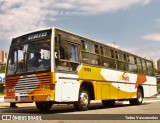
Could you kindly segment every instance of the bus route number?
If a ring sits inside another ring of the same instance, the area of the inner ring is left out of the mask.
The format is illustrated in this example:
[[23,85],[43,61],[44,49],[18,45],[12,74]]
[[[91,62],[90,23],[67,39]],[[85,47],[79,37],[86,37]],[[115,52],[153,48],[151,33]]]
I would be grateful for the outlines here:
[[91,68],[87,67],[84,67],[84,71],[89,72],[91,72]]

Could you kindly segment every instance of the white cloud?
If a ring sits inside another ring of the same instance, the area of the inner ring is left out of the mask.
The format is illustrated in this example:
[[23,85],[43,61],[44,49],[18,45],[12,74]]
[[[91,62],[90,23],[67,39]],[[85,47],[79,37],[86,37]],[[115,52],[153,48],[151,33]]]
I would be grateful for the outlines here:
[[119,44],[118,46],[117,42],[112,41],[114,42],[110,41],[111,42],[113,43],[106,43],[106,45],[116,48],[119,48]]
[[157,18],[155,21],[155,22],[160,23],[160,18]]
[[136,4],[140,4],[144,5],[149,3],[152,1],[150,0],[58,0],[60,1],[54,4],[56,5],[52,5],[55,7],[59,9],[63,9],[61,8],[68,10],[74,10],[74,12],[76,12],[80,14],[85,15],[91,14],[93,15],[102,13],[106,12],[110,12],[122,9],[125,9]]
[[[105,0],[99,0],[100,1],[96,3],[94,3],[91,7],[90,5],[85,8],[84,7],[84,11],[89,10],[91,10],[87,12],[92,13],[94,14],[95,13],[109,12],[118,10],[122,9],[126,9],[132,6],[132,5],[139,4],[146,4],[150,1],[148,0],[109,0],[103,1]],[[99,1],[97,0],[95,0],[97,1]]]
[[7,7],[2,9],[1,8],[0,15],[0,28],[1,26],[0,33],[1,31],[0,36],[2,38],[9,37],[10,39],[11,35],[14,35],[18,33],[30,30],[37,28],[46,26],[44,21],[47,13],[43,12],[43,5],[38,1],[40,0],[35,0],[31,2],[30,2],[26,0],[24,3],[23,0],[8,0],[7,3]]
[[159,46],[155,45],[157,44],[153,44],[151,45],[145,45],[137,47],[127,48],[123,48],[123,50],[124,50],[131,53],[141,57],[144,58],[148,59],[149,60],[153,60],[156,67],[157,61],[159,58],[160,60],[160,53]]
[[158,19],[155,19],[156,27],[160,28],[160,18],[156,18]]
[[10,38],[14,35],[31,30],[40,28],[48,26],[47,25],[48,21],[54,21],[64,16],[73,15],[91,15],[114,11],[122,9],[125,9],[137,4],[143,5],[147,4],[152,0],[86,0],[36,0],[2,0],[6,2],[4,3],[3,1],[3,8],[1,4],[0,9],[0,41],[4,39]]
[[142,38],[146,40],[154,41],[159,42],[160,42],[160,33],[153,33],[145,35],[142,37]]

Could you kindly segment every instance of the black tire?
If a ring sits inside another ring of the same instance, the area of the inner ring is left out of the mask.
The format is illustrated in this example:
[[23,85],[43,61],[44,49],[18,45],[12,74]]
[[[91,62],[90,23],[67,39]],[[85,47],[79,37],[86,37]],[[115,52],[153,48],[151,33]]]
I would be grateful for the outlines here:
[[102,100],[102,104],[106,107],[113,107],[115,104],[115,100]]
[[35,102],[36,106],[38,109],[39,110],[42,112],[46,112],[50,110],[49,109],[52,107],[53,103],[51,102],[36,102],[36,104]]
[[141,89],[139,88],[138,87],[137,94],[137,98],[133,99],[130,99],[129,101],[131,105],[141,105],[143,101],[143,93]]
[[88,109],[90,106],[90,94],[88,90],[84,87],[81,87],[80,89],[78,101],[74,103],[74,106],[76,110],[80,111],[84,111],[88,110]]

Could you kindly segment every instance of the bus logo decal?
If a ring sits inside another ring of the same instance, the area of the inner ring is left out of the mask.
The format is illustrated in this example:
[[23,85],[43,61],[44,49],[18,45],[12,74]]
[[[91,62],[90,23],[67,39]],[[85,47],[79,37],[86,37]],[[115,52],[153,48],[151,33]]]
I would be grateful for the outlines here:
[[84,67],[84,71],[91,72],[91,68],[87,67]]
[[47,32],[41,32],[43,33],[39,33],[28,36],[28,40],[37,39],[38,38],[42,38],[47,36]]
[[129,76],[127,72],[125,72],[121,75],[119,75],[119,80],[129,81]]

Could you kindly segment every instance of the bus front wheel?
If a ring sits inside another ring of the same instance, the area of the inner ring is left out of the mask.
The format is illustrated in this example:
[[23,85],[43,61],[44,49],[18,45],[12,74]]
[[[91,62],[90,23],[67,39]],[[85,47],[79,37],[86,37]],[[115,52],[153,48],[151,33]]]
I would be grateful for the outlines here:
[[47,111],[52,107],[53,103],[51,102],[37,102],[35,103],[37,108],[42,112],[46,112]]
[[137,94],[137,98],[133,99],[130,99],[129,101],[131,105],[138,105],[142,104],[143,100],[143,94],[141,89],[139,88],[138,87]]
[[88,110],[88,109],[90,105],[90,96],[89,92],[85,87],[81,87],[79,94],[79,98],[77,102],[74,103],[75,109],[80,111],[84,111]]

